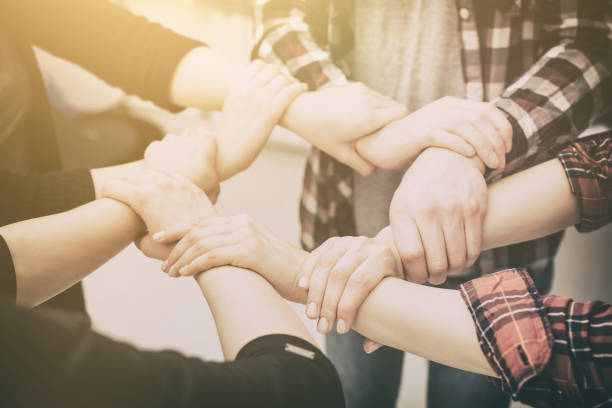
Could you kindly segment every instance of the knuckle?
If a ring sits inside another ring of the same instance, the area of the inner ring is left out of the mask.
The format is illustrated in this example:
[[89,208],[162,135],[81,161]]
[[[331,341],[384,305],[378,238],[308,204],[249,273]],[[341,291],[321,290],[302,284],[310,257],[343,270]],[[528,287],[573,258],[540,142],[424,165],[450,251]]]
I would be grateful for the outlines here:
[[420,248],[410,248],[402,252],[401,257],[403,262],[408,264],[417,262],[423,259],[424,259],[424,250]]
[[460,269],[464,267],[465,266],[465,262],[466,260],[465,255],[452,255],[450,256],[449,257],[449,269]]
[[445,260],[433,260],[428,262],[428,266],[429,274],[433,276],[437,276],[442,275],[446,273],[448,268],[447,263]]

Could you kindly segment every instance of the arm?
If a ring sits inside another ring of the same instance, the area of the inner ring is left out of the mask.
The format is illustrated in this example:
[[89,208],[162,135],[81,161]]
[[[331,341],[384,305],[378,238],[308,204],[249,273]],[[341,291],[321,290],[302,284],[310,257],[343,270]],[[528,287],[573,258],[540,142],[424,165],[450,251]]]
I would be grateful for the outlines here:
[[[507,157],[506,175],[548,159],[546,152],[575,138],[608,110],[612,103],[612,73],[612,7],[608,1],[587,0],[536,5],[540,18],[551,17],[552,22],[542,22],[542,36],[546,44],[554,44],[527,72],[506,90],[494,104],[505,113],[513,128],[513,148]],[[491,178],[496,177],[499,173],[490,174]]]
[[139,218],[127,206],[112,200],[95,201],[64,213],[38,218],[0,227],[0,233],[6,241],[11,254],[14,266],[17,286],[16,296],[17,302],[30,306],[35,306],[52,297],[76,283],[107,261],[144,232],[144,228]]
[[[349,300],[341,301],[345,294],[336,294],[334,298],[343,308],[338,315],[346,324],[345,332],[352,327],[373,340],[414,353],[444,364],[489,375],[495,375],[480,348],[470,313],[463,303],[459,292],[418,285],[388,276],[396,275],[394,262],[385,268],[392,273],[386,274],[381,267],[368,275],[346,283],[346,287],[355,287],[355,292],[347,294]],[[179,269],[182,274],[188,275],[225,263],[237,264],[256,270],[269,280],[284,297],[303,303],[309,302],[309,275],[303,283],[300,265],[305,265],[308,254],[279,240],[262,227],[253,227],[253,222],[245,222],[243,217],[221,221],[222,228],[210,221],[188,232],[182,231],[175,235],[173,231],[166,232],[165,239],[171,241],[185,234],[168,259],[168,268]],[[555,160],[507,178],[491,186],[488,214],[484,225],[484,246],[503,244],[518,238],[514,233],[507,235],[506,231],[515,230],[516,214],[535,225],[526,231],[524,238],[530,238],[575,223],[578,217],[577,207],[563,170]],[[336,308],[332,309],[331,317],[328,310],[321,311],[328,293],[324,291],[324,296],[315,303],[314,319],[327,315],[327,332],[336,318]],[[547,220],[555,220],[555,225],[545,225],[541,212],[530,206],[536,195],[547,205]],[[195,253],[188,250],[198,243]],[[347,271],[340,268],[336,271],[341,275]],[[351,312],[356,314],[354,321],[350,316]],[[335,258],[328,266],[337,264]],[[517,197],[530,197],[518,201]],[[510,200],[514,206],[506,205]],[[338,252],[340,258],[345,252]],[[349,274],[343,278],[348,281]]]

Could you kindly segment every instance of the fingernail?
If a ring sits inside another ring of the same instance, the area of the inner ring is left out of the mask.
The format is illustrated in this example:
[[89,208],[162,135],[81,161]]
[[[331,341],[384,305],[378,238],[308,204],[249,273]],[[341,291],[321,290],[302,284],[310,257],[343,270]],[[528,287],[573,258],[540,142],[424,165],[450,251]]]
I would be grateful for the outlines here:
[[317,305],[313,302],[312,302],[308,305],[307,312],[307,316],[311,318],[316,318],[317,312]]
[[365,350],[366,354],[370,354],[374,352],[379,349],[382,345],[375,343],[371,343],[373,344],[369,344]]
[[339,334],[343,334],[347,332],[347,329],[345,321],[343,319],[339,319],[337,323],[337,328],[336,326],[337,331]]
[[169,271],[168,274],[168,275],[172,277],[176,276],[174,274],[176,270],[176,266],[172,266]]
[[327,320],[325,317],[321,317],[323,318],[319,319],[318,325],[317,327],[319,332],[324,333],[326,333],[328,329],[328,325],[329,325]]
[[499,165],[499,159],[496,153],[492,152],[491,152],[489,156],[489,160],[491,165],[494,167],[492,168],[497,168]]
[[152,235],[153,240],[158,241],[162,239],[165,233],[164,231],[160,231]]
[[165,272],[168,265],[168,261],[166,259],[161,265],[161,270]]
[[187,268],[188,270],[189,265],[186,265],[182,267],[179,270],[179,274],[181,275],[185,275],[187,272]]
[[307,288],[308,284],[308,277],[306,276],[302,276],[304,277],[301,277],[298,283],[298,286],[301,288]]

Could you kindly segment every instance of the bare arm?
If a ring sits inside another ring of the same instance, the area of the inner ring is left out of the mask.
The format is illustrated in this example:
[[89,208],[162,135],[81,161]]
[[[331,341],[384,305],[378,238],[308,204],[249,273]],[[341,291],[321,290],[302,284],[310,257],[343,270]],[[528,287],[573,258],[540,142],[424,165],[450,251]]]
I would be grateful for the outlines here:
[[[340,299],[348,293],[346,288],[356,288],[345,302],[359,313],[346,324],[374,341],[404,350],[453,367],[493,376],[492,371],[480,349],[472,319],[458,291],[423,286],[392,277],[395,273],[384,274],[374,267],[363,269],[364,274],[348,274],[346,279],[351,276],[359,276],[357,280],[345,282],[335,300],[338,305],[338,318],[342,318],[343,308],[349,310]],[[222,221],[223,228],[205,222],[189,231],[177,231],[178,236],[184,236],[168,259],[168,269],[181,270],[181,274],[188,275],[223,264],[239,263],[259,272],[286,298],[310,305],[308,285],[303,285],[301,264],[307,269],[308,253],[279,240],[268,231],[241,216]],[[495,183],[489,189],[489,208],[484,226],[484,246],[488,248],[544,235],[576,223],[578,212],[564,172],[556,159],[540,165]],[[315,307],[317,319],[321,310],[326,308],[324,299],[319,299]],[[165,238],[169,240],[178,238],[173,231],[168,231]],[[338,259],[327,259],[327,265],[338,266]],[[197,243],[201,245],[200,251],[189,251]],[[398,263],[393,262],[386,267],[393,270]],[[235,236],[237,241],[231,243],[228,236]],[[331,284],[327,282],[326,297]]]
[[1,227],[0,232],[8,244],[14,262],[17,285],[17,302],[30,306],[35,306],[54,296],[82,279],[120,251],[144,231],[144,226],[138,216],[128,207],[113,200],[104,199],[92,202],[67,212],[25,221]]
[[[213,313],[225,358],[233,361],[240,349],[252,340],[268,334],[285,334],[298,337],[316,346],[316,344],[303,324],[290,307],[266,280],[257,274],[245,269],[228,266],[222,266],[198,275],[196,279]],[[129,178],[125,181],[117,181],[108,185],[104,194],[124,202],[140,214],[152,231],[160,231],[163,227],[191,221],[197,218],[214,216],[215,211],[207,197],[192,183],[186,179],[177,175],[147,172],[147,177]],[[164,217],[159,208],[166,208],[169,214],[179,214],[180,220]],[[169,202],[167,197],[172,197]]]

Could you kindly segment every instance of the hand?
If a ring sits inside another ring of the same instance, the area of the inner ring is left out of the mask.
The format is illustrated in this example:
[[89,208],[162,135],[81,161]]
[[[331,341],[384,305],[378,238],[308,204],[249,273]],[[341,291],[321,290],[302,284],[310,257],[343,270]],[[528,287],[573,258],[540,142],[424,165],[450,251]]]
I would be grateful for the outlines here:
[[359,308],[369,294],[385,277],[402,275],[402,268],[401,263],[392,246],[382,240],[361,237],[330,238],[309,255],[300,272],[299,286],[304,289],[308,289],[308,296],[306,313],[309,318],[318,320],[317,328],[320,333],[330,333],[337,317],[337,332],[343,334],[350,330]]
[[500,110],[490,103],[476,102],[458,98],[445,97],[427,105],[403,118],[392,123],[373,134],[358,141],[357,150],[363,157],[379,168],[390,169],[406,168],[424,150],[429,147],[438,147],[448,149],[468,157],[476,154],[491,169],[502,169],[505,165],[505,156],[512,148],[512,127]]
[[307,91],[307,85],[299,82],[295,79],[282,73],[277,65],[268,65],[256,59],[248,68],[246,74],[242,80],[236,82],[231,88],[224,104],[222,120],[217,131],[218,146],[217,167],[221,180],[226,179],[250,166],[265,145],[274,127],[280,119],[291,102],[299,95]]
[[277,237],[269,230],[259,225],[250,217],[244,214],[230,217],[204,218],[197,220],[189,225],[174,226],[154,236],[157,243],[168,244],[178,241],[161,268],[172,277],[191,276],[215,267],[229,265],[253,270],[268,280],[282,296],[291,300],[296,300],[297,272],[304,259],[304,252]]
[[167,171],[181,174],[192,181],[207,193],[210,199],[215,202],[219,193],[219,181],[216,170],[217,147],[215,138],[206,130],[198,129],[187,129],[180,135],[169,134],[161,141],[157,141],[150,144],[145,151],[144,158],[145,167],[149,169]]
[[447,274],[457,272],[464,267],[472,265],[479,255],[482,236],[482,226],[487,207],[487,188],[482,172],[472,160],[444,149],[430,148],[420,155],[406,173],[392,200],[390,208],[390,222],[395,242],[405,268],[408,280],[418,283],[422,283],[428,280],[433,284],[440,284],[444,282]]
[[162,172],[151,170],[143,170],[143,171],[110,181],[103,186],[102,195],[107,198],[111,198],[122,202],[127,205],[143,219],[148,231],[152,233],[166,229],[173,225],[184,224],[202,216],[209,216],[214,213],[214,208],[204,192],[189,180],[183,176],[176,173]]
[[313,92],[309,92],[299,96],[288,109],[282,121],[282,125],[296,133],[315,146],[364,175],[371,173],[374,167],[355,150],[355,143],[359,140],[391,122],[407,115],[407,109],[402,105],[385,96],[379,94],[360,83],[350,83],[345,85],[335,85]]

